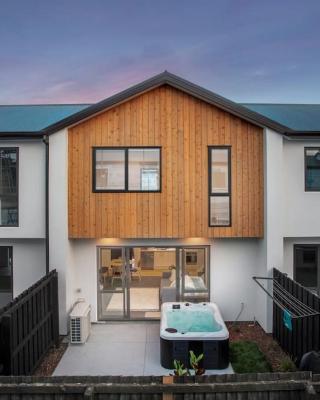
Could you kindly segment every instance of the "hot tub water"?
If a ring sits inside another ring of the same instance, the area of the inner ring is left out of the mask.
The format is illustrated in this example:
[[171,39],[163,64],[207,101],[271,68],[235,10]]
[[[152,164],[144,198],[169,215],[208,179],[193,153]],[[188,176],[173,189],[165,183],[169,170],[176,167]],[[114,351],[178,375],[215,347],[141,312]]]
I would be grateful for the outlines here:
[[167,317],[167,327],[176,329],[179,333],[194,332],[216,332],[221,331],[222,327],[215,319],[212,314],[212,311],[204,308],[204,306],[200,305],[197,307],[193,306],[192,310],[180,309],[170,309],[166,311]]

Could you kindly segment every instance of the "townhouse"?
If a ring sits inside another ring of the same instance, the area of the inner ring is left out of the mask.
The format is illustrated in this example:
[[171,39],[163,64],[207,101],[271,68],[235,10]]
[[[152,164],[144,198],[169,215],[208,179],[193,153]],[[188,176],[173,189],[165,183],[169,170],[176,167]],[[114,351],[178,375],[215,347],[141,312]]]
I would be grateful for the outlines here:
[[272,328],[272,307],[265,294],[253,282],[252,275],[269,276],[275,266],[312,290],[319,290],[320,201],[320,105],[241,104],[235,103],[172,74],[165,72],[96,104],[68,105],[0,106],[0,200],[1,210],[0,233],[1,277],[0,300],[3,305],[51,269],[57,269],[59,274],[60,333],[67,333],[69,313],[77,299],[84,298],[92,306],[91,321],[110,320],[158,319],[162,302],[179,300],[194,301],[210,300],[218,304],[225,320],[257,320],[267,332]]

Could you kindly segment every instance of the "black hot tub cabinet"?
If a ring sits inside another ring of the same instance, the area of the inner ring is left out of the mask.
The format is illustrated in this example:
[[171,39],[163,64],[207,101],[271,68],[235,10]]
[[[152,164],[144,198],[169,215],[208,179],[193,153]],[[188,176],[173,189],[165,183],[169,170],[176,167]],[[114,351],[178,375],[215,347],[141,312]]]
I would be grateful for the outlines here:
[[[216,303],[202,303],[198,304],[190,303],[176,303],[166,303],[162,304],[160,335],[161,364],[163,368],[174,369],[173,360],[180,360],[184,365],[190,368],[189,359],[189,351],[192,350],[198,355],[204,353],[202,367],[206,369],[223,369],[228,367],[229,363],[229,333],[222,318]],[[168,326],[168,321],[167,317],[169,312],[179,317],[178,313],[182,310],[184,314],[190,312],[201,312],[203,310],[208,315],[209,311],[213,318],[216,328],[214,332],[193,332],[187,331],[183,332],[179,331],[173,327]]]

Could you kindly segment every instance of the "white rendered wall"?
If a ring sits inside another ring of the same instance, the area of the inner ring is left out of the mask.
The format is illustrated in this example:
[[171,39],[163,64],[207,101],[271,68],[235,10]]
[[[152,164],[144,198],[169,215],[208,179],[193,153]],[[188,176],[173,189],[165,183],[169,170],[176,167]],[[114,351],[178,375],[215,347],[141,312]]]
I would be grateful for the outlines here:
[[305,175],[304,158],[304,148],[316,146],[320,147],[320,141],[315,142],[305,141],[296,141],[284,140],[284,161],[283,165],[284,177],[284,184],[283,188],[285,208],[284,209],[284,237],[320,237],[320,227],[318,222],[320,221],[320,192],[305,192]]
[[259,251],[260,247],[260,240],[256,239],[220,239],[214,241],[211,250],[211,299],[218,304],[224,319],[234,321],[241,309],[241,302],[245,306],[239,320],[251,321],[258,317],[259,310],[256,307],[256,285],[252,278],[256,275],[259,267],[260,257]]
[[97,321],[97,255],[96,240],[82,240],[72,240],[71,243],[73,251],[75,268],[74,279],[74,283],[70,295],[73,296],[73,303],[79,298],[84,298],[91,306],[91,321]]
[[75,280],[73,287],[73,301],[80,297],[84,298],[91,304],[92,310],[91,316],[93,321],[97,320],[97,245],[112,246],[128,245],[141,246],[159,245],[163,246],[194,245],[210,245],[210,270],[211,300],[217,303],[225,320],[234,320],[240,311],[242,301],[245,305],[239,320],[253,320],[257,314],[255,297],[256,293],[256,288],[251,276],[256,275],[259,261],[260,240],[254,239],[223,239],[212,241],[201,239],[177,240],[149,240],[151,241],[104,239],[97,241],[96,240],[71,240],[74,264]]
[[[260,245],[260,252],[259,275],[263,277],[271,277],[273,268],[275,267],[281,270],[283,265],[283,214],[284,210],[283,183],[283,136],[269,129],[265,129],[264,134],[264,238]],[[272,303],[265,293],[257,286],[256,290],[257,300],[257,307],[259,311],[258,320],[267,333],[272,331]],[[270,284],[265,283],[266,288],[270,289]]]
[[23,239],[8,240],[0,239],[0,246],[12,246],[13,250],[12,251],[13,258],[12,262],[13,268],[13,297],[18,296],[23,291],[29,287],[45,275],[46,271],[45,254],[45,241],[42,239],[29,239],[21,240]]
[[28,141],[1,141],[1,147],[19,147],[19,227],[0,227],[0,238],[45,238],[45,146],[41,140]]
[[50,244],[49,248],[50,254],[50,269],[55,269],[58,271],[60,322],[60,333],[65,335],[68,331],[68,315],[73,303],[73,287],[75,280],[73,272],[74,265],[73,260],[72,251],[68,237],[68,143],[67,130],[65,129],[50,136],[49,141],[49,153],[50,151],[49,162],[50,177],[49,186],[49,221],[49,232]]

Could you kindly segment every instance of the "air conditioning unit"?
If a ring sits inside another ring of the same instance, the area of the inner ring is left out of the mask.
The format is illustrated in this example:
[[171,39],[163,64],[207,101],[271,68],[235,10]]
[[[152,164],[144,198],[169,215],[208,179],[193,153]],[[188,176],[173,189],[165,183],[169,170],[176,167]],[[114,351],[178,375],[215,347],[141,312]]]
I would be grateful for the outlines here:
[[74,344],[78,344],[85,343],[90,333],[90,329],[91,325],[90,320],[90,305],[83,301],[81,301],[76,303],[70,315],[70,343]]

